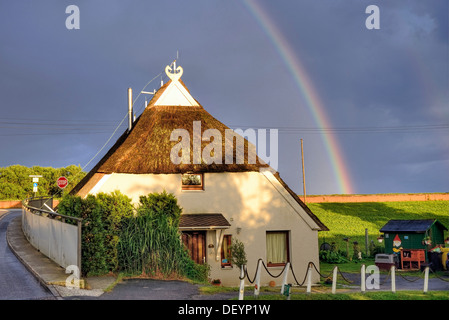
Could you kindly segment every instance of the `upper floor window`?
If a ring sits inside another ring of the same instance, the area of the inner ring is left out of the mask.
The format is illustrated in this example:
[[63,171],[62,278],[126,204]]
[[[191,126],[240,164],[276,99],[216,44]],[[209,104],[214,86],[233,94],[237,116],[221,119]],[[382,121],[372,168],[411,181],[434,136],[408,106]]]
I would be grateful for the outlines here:
[[200,173],[198,174],[183,174],[182,177],[182,190],[204,190],[203,175],[204,174]]

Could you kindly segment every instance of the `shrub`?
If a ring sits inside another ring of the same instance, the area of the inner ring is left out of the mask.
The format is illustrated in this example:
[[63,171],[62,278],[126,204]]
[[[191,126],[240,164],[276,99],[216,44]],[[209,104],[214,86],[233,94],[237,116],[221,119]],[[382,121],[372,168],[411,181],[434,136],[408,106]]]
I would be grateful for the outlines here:
[[122,220],[133,216],[134,209],[131,203],[131,199],[117,191],[110,194],[101,193],[97,195],[97,203],[99,210],[101,210],[102,223],[103,227],[103,233],[105,256],[105,262],[106,266],[109,271],[114,271],[118,269],[118,257],[117,246],[119,239],[122,225]]
[[346,254],[339,251],[327,250],[320,250],[319,255],[319,257],[320,261],[333,264],[345,263],[349,261],[346,257]]
[[137,209],[137,215],[124,220],[118,245],[118,250],[119,264],[121,269],[129,273],[144,273],[152,276],[157,275],[169,276],[173,277],[184,276],[196,281],[206,281],[209,273],[209,265],[198,265],[191,260],[187,249],[180,240],[179,223],[182,210],[177,203],[176,198],[171,194],[164,193],[154,193],[140,197],[140,205]]
[[179,223],[182,209],[178,204],[174,195],[164,192],[160,194],[155,193],[140,197],[140,204],[136,211],[133,207],[130,198],[116,191],[110,194],[101,193],[95,196],[89,195],[83,199],[78,196],[66,195],[58,205],[58,213],[65,215],[83,218],[82,231],[82,275],[99,275],[122,270],[131,273],[142,273],[152,275],[179,276],[198,281],[206,281],[211,268],[206,264],[200,265],[191,260],[187,249],[180,240]]
[[180,218],[182,212],[182,208],[178,205],[176,197],[172,194],[167,193],[165,190],[161,193],[153,193],[146,196],[140,196],[140,206],[138,209],[138,214],[142,214],[148,211],[152,216],[157,217],[165,217],[170,225],[179,226]]
[[129,198],[117,191],[110,194],[99,193],[97,196],[89,195],[84,199],[78,196],[69,195],[64,197],[58,205],[58,213],[65,215],[83,218],[82,231],[82,271],[83,275],[98,275],[116,271],[119,267],[118,262],[117,245],[120,237],[121,225],[123,218],[131,217],[133,213],[133,207]]

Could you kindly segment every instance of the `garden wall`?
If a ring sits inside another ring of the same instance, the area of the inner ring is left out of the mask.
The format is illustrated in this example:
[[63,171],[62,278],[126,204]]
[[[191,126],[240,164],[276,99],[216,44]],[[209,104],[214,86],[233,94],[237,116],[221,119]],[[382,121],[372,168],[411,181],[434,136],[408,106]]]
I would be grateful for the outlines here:
[[[21,209],[22,207],[22,201],[20,200],[0,200],[0,209]],[[53,200],[53,206],[56,206],[59,202],[59,200]]]
[[[362,195],[314,195],[306,196],[306,203],[317,203],[330,202],[334,203],[351,202],[385,202],[408,201],[429,201],[442,200],[449,201],[449,193],[424,193],[420,194],[384,194]],[[304,201],[304,197],[301,195],[298,196]]]

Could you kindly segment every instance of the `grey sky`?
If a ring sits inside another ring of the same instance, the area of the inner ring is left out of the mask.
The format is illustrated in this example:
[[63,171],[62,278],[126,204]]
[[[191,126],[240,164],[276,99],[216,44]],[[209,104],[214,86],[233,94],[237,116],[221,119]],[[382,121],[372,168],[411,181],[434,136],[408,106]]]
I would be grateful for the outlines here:
[[[229,126],[268,127],[279,128],[279,171],[284,180],[298,193],[302,192],[300,138],[304,140],[307,192],[311,194],[333,194],[341,191],[332,170],[332,162],[327,153],[319,130],[285,63],[265,32],[242,1],[30,1],[0,1],[0,145],[0,167],[14,164],[61,167],[76,163],[83,166],[95,155],[127,112],[127,88],[131,86],[136,94],[172,61],[179,49],[179,63],[184,69],[183,79],[193,96],[216,118]],[[449,192],[449,77],[448,2],[444,0],[426,1],[363,1],[359,0],[257,1],[258,5],[266,12],[288,42],[303,65],[326,111],[341,147],[356,193],[424,192]],[[369,30],[365,28],[366,7],[372,3],[380,8],[380,30]],[[65,8],[72,3],[80,8],[80,30],[67,30]],[[122,126],[105,149],[86,169],[90,169],[126,128]],[[159,77],[147,87],[148,91],[159,88]],[[136,102],[136,110],[142,112],[143,98]],[[316,128],[313,133],[299,128]],[[298,128],[287,132],[286,127]]]

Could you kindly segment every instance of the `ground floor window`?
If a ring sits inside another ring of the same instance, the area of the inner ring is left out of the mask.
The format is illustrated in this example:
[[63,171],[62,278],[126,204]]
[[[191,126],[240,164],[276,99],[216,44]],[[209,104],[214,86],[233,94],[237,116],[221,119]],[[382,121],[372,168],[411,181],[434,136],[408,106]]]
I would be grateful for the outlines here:
[[221,253],[221,267],[228,267],[232,266],[231,259],[231,253],[230,249],[231,245],[232,237],[231,235],[224,235],[222,244]]
[[282,266],[289,262],[289,242],[288,231],[266,231],[266,242],[267,264],[269,266]]

